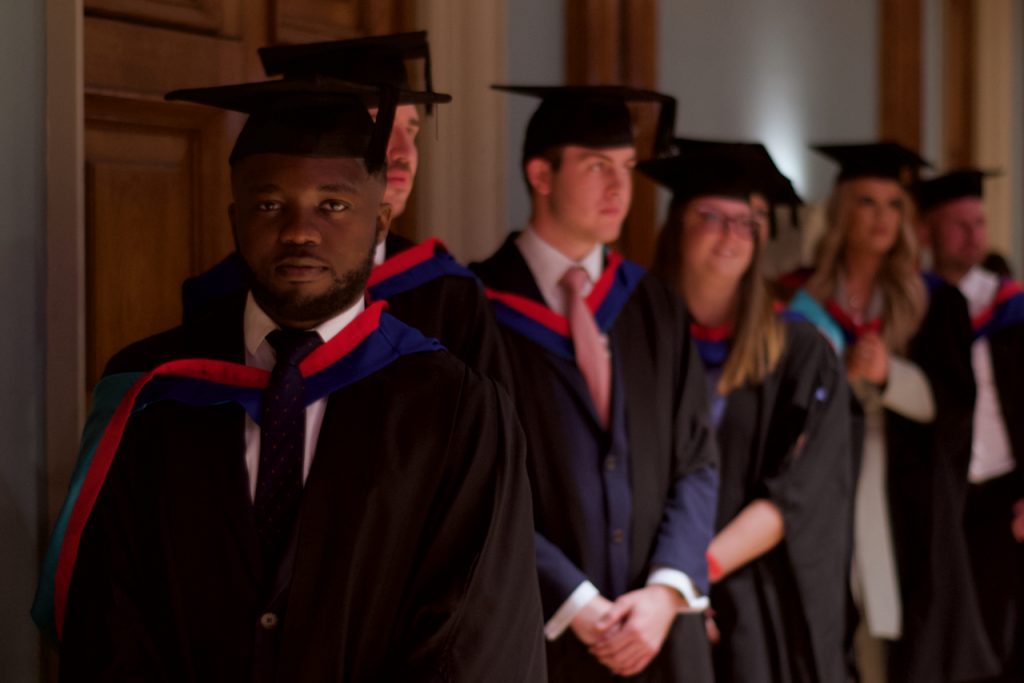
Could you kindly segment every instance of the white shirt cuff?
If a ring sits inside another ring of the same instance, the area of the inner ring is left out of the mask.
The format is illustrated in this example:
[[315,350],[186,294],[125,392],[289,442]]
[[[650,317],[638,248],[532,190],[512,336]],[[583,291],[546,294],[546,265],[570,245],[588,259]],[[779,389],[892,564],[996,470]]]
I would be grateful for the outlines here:
[[711,605],[708,596],[700,595],[692,581],[686,574],[676,569],[662,567],[653,571],[648,577],[647,585],[663,585],[677,590],[688,603],[680,609],[680,613],[698,613],[703,611]]
[[575,617],[592,599],[600,594],[597,588],[589,581],[583,581],[562,604],[544,627],[544,634],[547,640],[552,641],[558,638],[568,628]]
[[916,364],[895,356],[890,356],[889,373],[886,388],[882,395],[882,402],[884,406],[912,420],[923,423],[931,423],[935,417],[935,407],[932,389],[926,375]]

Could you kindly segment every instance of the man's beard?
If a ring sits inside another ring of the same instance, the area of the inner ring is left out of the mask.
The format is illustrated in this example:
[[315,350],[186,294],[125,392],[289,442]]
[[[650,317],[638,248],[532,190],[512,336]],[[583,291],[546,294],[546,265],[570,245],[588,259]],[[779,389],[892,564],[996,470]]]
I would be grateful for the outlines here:
[[[275,321],[306,322],[318,323],[329,319],[349,308],[364,294],[367,282],[374,264],[373,259],[376,245],[375,241],[371,246],[366,258],[354,269],[339,276],[336,272],[332,271],[334,279],[329,289],[321,295],[314,297],[306,297],[289,292],[275,291],[268,287],[256,277],[246,263],[244,266],[253,296],[262,309]],[[303,249],[298,249],[288,256],[301,257],[308,255]]]

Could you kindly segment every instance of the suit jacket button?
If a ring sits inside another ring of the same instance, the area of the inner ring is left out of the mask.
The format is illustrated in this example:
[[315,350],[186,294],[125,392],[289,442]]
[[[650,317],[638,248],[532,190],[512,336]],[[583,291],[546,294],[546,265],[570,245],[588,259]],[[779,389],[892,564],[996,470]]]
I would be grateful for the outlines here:
[[621,529],[615,529],[612,534],[612,541],[617,544],[622,543],[625,539],[625,532]]
[[605,459],[605,469],[610,472],[615,470],[617,465],[616,457],[612,456],[607,456]]
[[265,630],[274,630],[278,624],[278,616],[272,612],[265,612],[259,619],[260,624]]

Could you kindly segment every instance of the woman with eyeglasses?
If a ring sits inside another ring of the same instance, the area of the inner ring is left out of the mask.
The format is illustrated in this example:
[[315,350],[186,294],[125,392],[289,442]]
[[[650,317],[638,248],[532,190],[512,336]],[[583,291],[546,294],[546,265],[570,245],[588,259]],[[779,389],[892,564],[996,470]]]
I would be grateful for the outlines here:
[[720,490],[715,533],[707,554],[714,618],[707,621],[713,643],[716,679],[723,682],[845,682],[843,639],[853,472],[850,464],[848,390],[838,360],[827,343],[809,323],[781,320],[763,281],[760,265],[764,245],[749,201],[754,192],[771,197],[769,177],[751,155],[750,145],[706,144],[681,144],[678,156],[642,163],[637,168],[674,192],[668,216],[659,238],[654,270],[684,298],[692,318],[691,330],[704,360],[712,423],[721,452]]

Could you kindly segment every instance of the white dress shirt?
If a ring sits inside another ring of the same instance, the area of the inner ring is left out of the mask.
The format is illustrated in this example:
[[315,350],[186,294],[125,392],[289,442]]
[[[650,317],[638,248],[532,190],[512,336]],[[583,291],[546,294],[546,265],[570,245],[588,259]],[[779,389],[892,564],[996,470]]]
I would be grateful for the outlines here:
[[[559,283],[564,274],[572,267],[582,267],[588,275],[589,283],[584,289],[583,296],[587,296],[603,271],[603,245],[598,244],[579,261],[574,261],[543,240],[531,226],[524,229],[515,242],[529,269],[547,306],[557,314],[565,316],[568,308],[565,292]],[[601,593],[590,581],[583,581],[570,595],[545,625],[544,632],[548,640],[555,640],[568,628],[575,617],[588,603]],[[692,581],[684,572],[668,567],[653,568],[646,585],[663,585],[676,589],[689,604],[680,611],[687,612],[697,612],[706,609],[710,603],[708,597],[700,595]]]
[[[973,422],[972,452],[969,468],[968,478],[971,483],[981,483],[1009,473],[1016,467],[994,377],[991,355],[987,338],[981,337],[972,343],[972,366],[976,387],[976,397]],[[976,266],[961,280],[958,287],[967,300],[969,312],[972,318],[984,311],[992,302],[999,289],[999,276]]]
[[[269,371],[273,369],[276,359],[276,353],[265,337],[279,327],[255,301],[250,291],[247,298],[243,317],[246,365]],[[302,478],[304,484],[310,469],[328,399],[324,397],[307,406],[305,418],[305,433]],[[250,498],[254,500],[260,457],[260,428],[247,413],[245,419],[245,461],[249,479]],[[364,298],[360,298],[349,308],[314,328],[324,342],[329,341],[350,323],[365,307]]]
[[526,262],[547,306],[553,311],[564,316],[568,309],[565,291],[559,283],[562,278],[571,267],[582,266],[588,276],[589,282],[583,291],[583,296],[588,296],[594,284],[600,277],[603,270],[603,246],[599,243],[579,261],[573,261],[541,238],[532,227],[526,227],[516,239],[516,245]]

